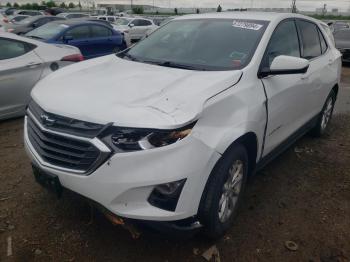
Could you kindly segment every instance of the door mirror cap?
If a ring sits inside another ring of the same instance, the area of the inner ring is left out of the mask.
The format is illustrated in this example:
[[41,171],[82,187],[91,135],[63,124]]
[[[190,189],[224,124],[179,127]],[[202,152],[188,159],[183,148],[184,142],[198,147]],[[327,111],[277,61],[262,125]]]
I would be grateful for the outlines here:
[[272,62],[270,68],[264,68],[260,70],[259,74],[259,78],[268,77],[266,76],[273,75],[277,75],[298,74],[302,74],[306,73],[309,67],[309,61],[305,59],[296,57],[281,55],[282,56],[277,56]]
[[131,24],[129,24],[130,29],[131,28],[135,26],[132,22]]

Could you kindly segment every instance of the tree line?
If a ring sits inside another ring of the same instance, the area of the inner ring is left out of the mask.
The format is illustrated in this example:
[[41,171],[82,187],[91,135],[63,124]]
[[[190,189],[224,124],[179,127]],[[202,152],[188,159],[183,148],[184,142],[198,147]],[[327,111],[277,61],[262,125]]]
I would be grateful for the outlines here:
[[68,5],[64,2],[63,2],[58,5],[53,1],[46,1],[48,2],[43,1],[39,4],[40,3],[31,3],[19,4],[16,2],[12,4],[9,1],[6,5],[6,7],[10,7],[28,10],[41,10],[44,8],[51,8],[55,7],[66,8],[75,8],[80,6],[80,1],[78,5],[76,5],[72,2],[71,1]]

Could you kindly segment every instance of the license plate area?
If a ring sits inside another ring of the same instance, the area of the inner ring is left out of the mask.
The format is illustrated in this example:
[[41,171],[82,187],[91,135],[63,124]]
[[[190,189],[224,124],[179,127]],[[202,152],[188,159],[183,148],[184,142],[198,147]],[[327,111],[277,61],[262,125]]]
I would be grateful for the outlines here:
[[59,198],[62,196],[63,188],[59,180],[58,176],[44,172],[35,166],[32,166],[34,176],[37,183],[38,183],[49,191],[53,193]]

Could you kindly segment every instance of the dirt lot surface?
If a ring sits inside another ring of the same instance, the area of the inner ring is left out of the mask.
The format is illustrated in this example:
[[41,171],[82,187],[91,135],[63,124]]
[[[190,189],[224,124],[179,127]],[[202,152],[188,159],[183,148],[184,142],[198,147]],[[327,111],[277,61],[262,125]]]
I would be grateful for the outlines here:
[[[195,261],[205,261],[201,254],[214,244],[217,248],[222,261],[350,261],[350,68],[344,68],[342,85],[335,117],[328,135],[321,139],[316,139],[306,136],[268,166],[251,181],[245,196],[245,202],[235,223],[224,238],[216,242],[209,241],[201,236],[191,239],[174,239],[151,232],[144,231],[138,240],[132,239],[128,231],[118,226],[114,226],[98,211],[91,212],[90,206],[83,200],[72,194],[65,194],[62,199],[58,200],[35,183],[32,176],[30,163],[24,152],[22,138],[23,132],[22,119],[0,122],[0,261]],[[291,251],[285,247],[286,241],[292,241],[297,244],[297,250]]]

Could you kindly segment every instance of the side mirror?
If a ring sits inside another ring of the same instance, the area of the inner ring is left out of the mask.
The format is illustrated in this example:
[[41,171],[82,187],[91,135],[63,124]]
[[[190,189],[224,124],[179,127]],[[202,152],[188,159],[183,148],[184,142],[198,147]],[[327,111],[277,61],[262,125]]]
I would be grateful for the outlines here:
[[136,25],[133,24],[129,24],[129,27],[132,28]]
[[73,38],[73,37],[69,35],[67,35],[63,37],[63,41],[67,43],[68,42],[74,39]]
[[40,25],[36,22],[32,24],[33,29],[34,28],[36,28]]
[[302,74],[306,73],[309,67],[309,61],[305,59],[296,57],[281,55],[282,56],[277,56],[272,62],[270,68],[264,68],[260,70],[258,75],[260,79],[268,76],[271,75],[279,75],[298,74]]

